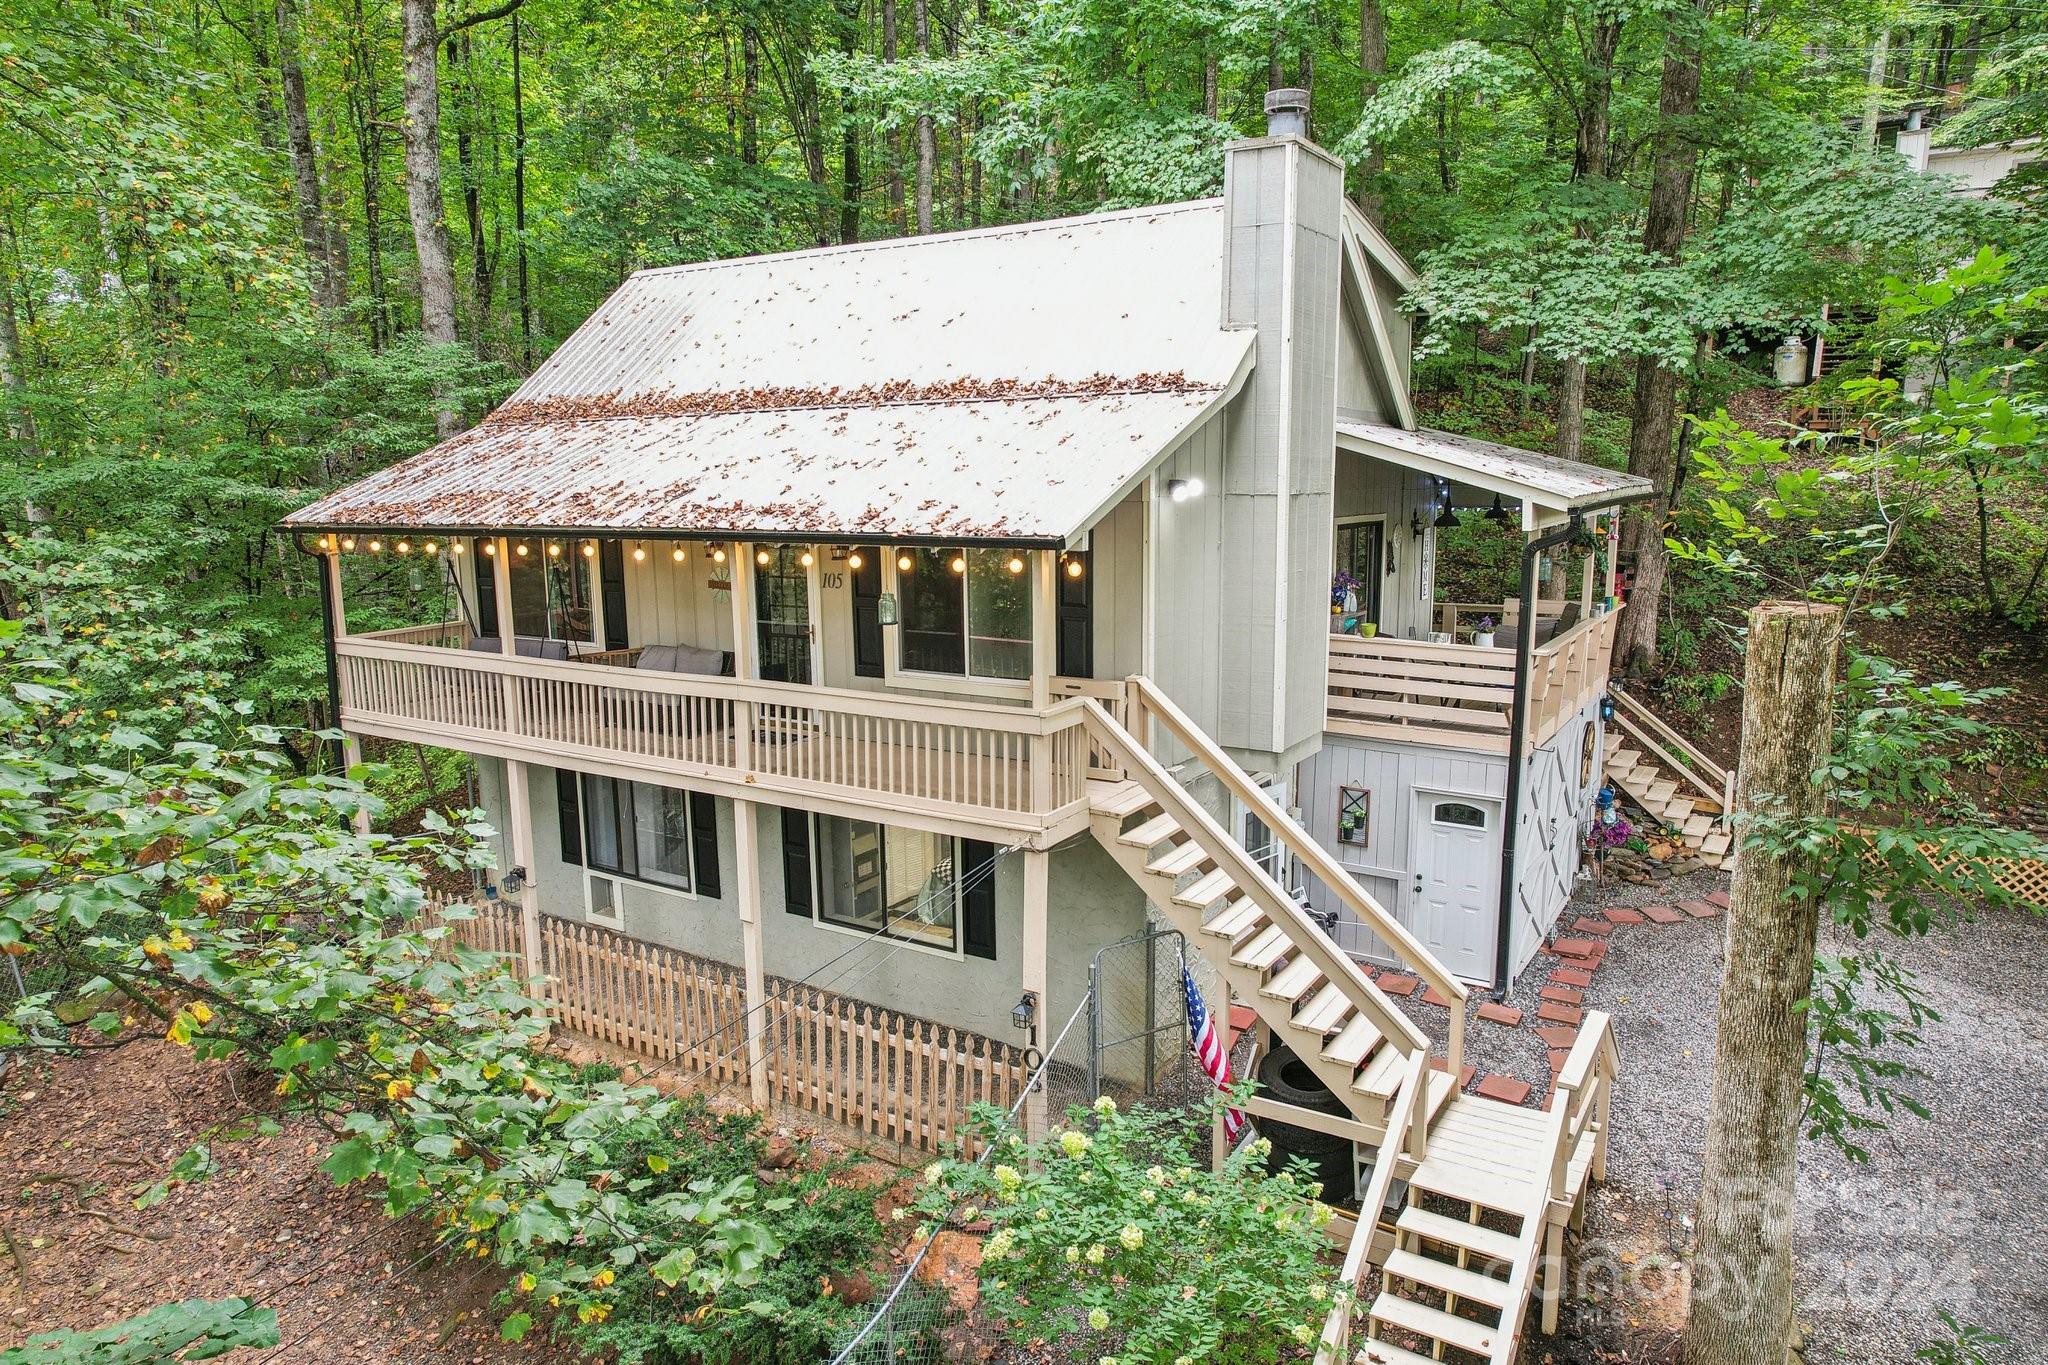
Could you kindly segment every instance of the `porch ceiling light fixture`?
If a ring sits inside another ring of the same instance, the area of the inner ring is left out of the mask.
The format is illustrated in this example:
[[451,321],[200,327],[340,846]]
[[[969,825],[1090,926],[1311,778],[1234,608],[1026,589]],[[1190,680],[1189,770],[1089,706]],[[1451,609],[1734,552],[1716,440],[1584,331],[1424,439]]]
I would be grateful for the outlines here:
[[422,543],[421,549],[423,553],[430,556],[437,554],[439,547],[436,541],[430,539]]
[[495,557],[497,552],[496,548],[496,544],[494,540],[485,540],[482,546],[482,550],[485,555]]
[[561,553],[561,543],[552,541],[547,544],[547,554],[553,558],[558,558]]
[[450,549],[451,554],[458,555],[466,554],[466,548],[462,541],[456,540],[451,542]]
[[583,545],[581,551],[585,558],[594,558],[598,552],[598,547],[596,541],[586,541]]
[[514,550],[516,555],[523,558],[529,555],[529,546],[523,541],[514,546]]
[[684,547],[680,543],[672,549],[672,558],[675,562],[680,563],[684,561],[687,553]]
[[646,551],[644,545],[636,544],[633,555],[636,562],[644,562],[646,558]]
[[802,567],[809,568],[815,564],[815,555],[812,549],[807,547],[800,553],[799,560]]
[[1500,494],[1496,491],[1491,506],[1484,514],[1484,519],[1490,522],[1505,522],[1510,520],[1510,515],[1503,505]]
[[1038,1005],[1038,997],[1035,991],[1025,990],[1012,1010],[1012,1022],[1014,1027],[1021,1031],[1030,1030],[1034,1027]]
[[373,538],[368,543],[367,547],[372,553],[381,552],[383,545],[380,539]]
[[1165,486],[1167,495],[1171,501],[1178,503],[1188,501],[1201,495],[1205,489],[1205,484],[1199,477],[1185,479],[1169,479]]
[[710,557],[715,564],[724,564],[727,559],[727,551],[722,543],[714,543],[710,550]]
[[1447,529],[1456,528],[1461,524],[1454,510],[1447,502],[1441,513],[1433,523],[1437,529]]
[[356,546],[356,539],[353,537],[344,537],[341,543],[341,548],[346,551],[353,551]]

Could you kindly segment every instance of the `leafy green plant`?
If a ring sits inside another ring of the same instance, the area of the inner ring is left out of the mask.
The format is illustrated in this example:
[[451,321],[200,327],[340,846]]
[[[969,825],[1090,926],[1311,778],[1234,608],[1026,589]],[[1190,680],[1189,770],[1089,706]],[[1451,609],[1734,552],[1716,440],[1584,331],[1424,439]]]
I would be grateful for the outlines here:
[[1992,1348],[2011,1344],[2008,1339],[1963,1322],[1943,1308],[1938,1315],[1948,1336],[1920,1348],[1913,1358],[1936,1365],[1988,1365]]
[[1331,1210],[1316,1199],[1321,1191],[1299,1169],[1268,1175],[1269,1142],[1260,1138],[1240,1145],[1215,1172],[1193,1150],[1194,1132],[1183,1113],[1118,1108],[1105,1097],[1092,1109],[1070,1108],[1063,1128],[1036,1142],[1027,1142],[997,1109],[977,1109],[976,1127],[1000,1158],[987,1164],[948,1160],[931,1164],[915,1209],[927,1234],[946,1223],[990,1222],[979,1273],[986,1311],[1018,1341],[1074,1339],[1076,1356],[1136,1363],[1275,1360],[1281,1342],[1315,1342],[1331,1304],[1331,1276],[1320,1260]]
[[244,1347],[265,1348],[277,1345],[279,1337],[276,1313],[239,1298],[215,1300],[192,1299],[160,1305],[136,1316],[89,1331],[62,1331],[33,1335],[20,1346],[0,1352],[0,1365],[162,1365],[166,1362],[210,1360]]

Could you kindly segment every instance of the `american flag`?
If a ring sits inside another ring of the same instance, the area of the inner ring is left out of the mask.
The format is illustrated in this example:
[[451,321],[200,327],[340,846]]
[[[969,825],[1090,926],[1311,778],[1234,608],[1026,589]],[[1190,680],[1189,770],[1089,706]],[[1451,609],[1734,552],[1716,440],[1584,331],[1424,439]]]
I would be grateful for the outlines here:
[[[1232,1081],[1229,1057],[1224,1038],[1219,1032],[1186,965],[1182,971],[1190,1044],[1198,1063],[1219,1089],[1227,1087]],[[1225,1130],[1228,1141],[1235,1144],[1244,1127],[1246,1119],[1239,1110],[1229,1107],[1225,1112]]]

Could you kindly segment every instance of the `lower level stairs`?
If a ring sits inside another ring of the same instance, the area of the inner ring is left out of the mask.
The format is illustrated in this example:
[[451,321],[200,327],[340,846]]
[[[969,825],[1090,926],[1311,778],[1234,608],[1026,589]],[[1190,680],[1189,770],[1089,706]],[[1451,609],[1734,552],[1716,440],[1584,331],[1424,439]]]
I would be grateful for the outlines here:
[[1609,750],[1604,767],[1607,778],[1653,821],[1674,832],[1679,842],[1697,853],[1712,866],[1733,870],[1732,838],[1720,800],[1695,793],[1688,796],[1654,758],[1625,745]]

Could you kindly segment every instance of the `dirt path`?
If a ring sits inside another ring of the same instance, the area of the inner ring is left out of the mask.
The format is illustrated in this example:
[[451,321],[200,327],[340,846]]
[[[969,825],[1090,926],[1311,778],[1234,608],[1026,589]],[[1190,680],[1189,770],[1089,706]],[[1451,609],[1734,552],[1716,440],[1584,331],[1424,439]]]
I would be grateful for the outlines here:
[[168,1043],[147,1040],[114,1051],[44,1066],[14,1066],[0,1089],[0,1187],[17,1192],[0,1211],[0,1348],[45,1330],[94,1327],[176,1298],[243,1296],[279,1310],[283,1350],[237,1353],[232,1359],[309,1365],[335,1361],[424,1365],[569,1359],[538,1344],[500,1344],[487,1306],[498,1276],[457,1262],[391,1275],[419,1257],[433,1242],[422,1223],[387,1219],[368,1199],[339,1191],[317,1167],[327,1144],[324,1132],[305,1121],[287,1122],[280,1134],[215,1145],[218,1173],[142,1211],[133,1206],[134,1191],[160,1179],[209,1126],[247,1110],[223,1064],[199,1063]]

